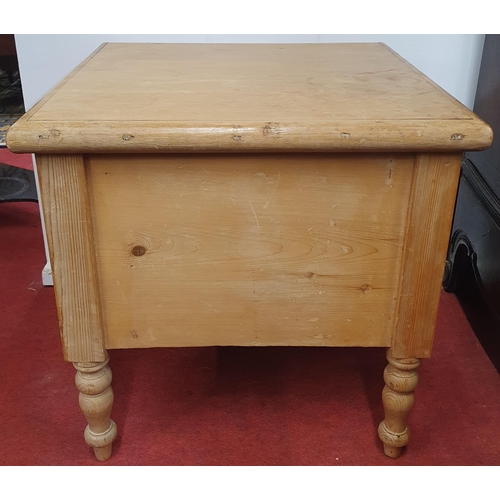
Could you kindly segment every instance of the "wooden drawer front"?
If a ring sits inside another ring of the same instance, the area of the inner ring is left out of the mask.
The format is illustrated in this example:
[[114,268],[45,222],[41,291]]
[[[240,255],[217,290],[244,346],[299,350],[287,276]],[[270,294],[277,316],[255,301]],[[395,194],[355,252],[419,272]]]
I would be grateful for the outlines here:
[[86,159],[107,348],[171,346],[237,345],[390,346],[399,281],[405,224],[414,159],[412,155],[93,155]]

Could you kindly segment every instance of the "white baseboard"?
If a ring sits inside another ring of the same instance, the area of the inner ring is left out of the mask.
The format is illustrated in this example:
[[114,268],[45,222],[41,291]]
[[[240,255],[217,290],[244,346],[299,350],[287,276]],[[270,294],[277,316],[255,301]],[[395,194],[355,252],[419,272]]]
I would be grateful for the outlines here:
[[42,271],[42,284],[45,286],[53,286],[52,270],[51,269],[48,247],[45,224],[43,212],[42,202],[39,185],[38,176],[38,172],[35,155],[32,155],[32,159],[34,170],[37,191],[38,197],[38,202],[40,210],[40,214],[42,230],[46,259],[47,262],[45,266]]
[[42,271],[42,282],[44,286],[53,286],[52,270],[49,262],[48,261]]

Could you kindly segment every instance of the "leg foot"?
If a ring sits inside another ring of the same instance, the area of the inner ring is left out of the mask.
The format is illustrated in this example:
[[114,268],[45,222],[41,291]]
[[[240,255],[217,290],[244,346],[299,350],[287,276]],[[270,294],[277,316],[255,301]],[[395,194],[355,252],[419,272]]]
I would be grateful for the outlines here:
[[93,447],[97,460],[104,461],[111,457],[112,443],[116,437],[117,433],[116,425],[110,418],[113,400],[113,392],[111,386],[112,374],[108,365],[109,357],[102,363],[72,363],[77,371],[75,381],[77,387],[80,392],[79,399],[80,406],[87,420],[88,424],[84,434],[85,440],[89,446]]
[[385,418],[380,425],[378,431],[379,436],[384,444],[384,453],[391,458],[396,458],[400,456],[403,447],[407,445],[409,438],[409,432],[407,426],[407,420],[410,412],[413,406],[414,398],[413,392],[417,385],[418,381],[418,376],[417,369],[420,362],[417,358],[397,359],[393,358],[390,348],[387,354],[387,359],[389,363],[384,372],[384,380],[386,384],[382,392],[382,396],[385,413]]
[[402,449],[402,447],[398,447],[387,445],[389,444],[384,443],[384,453],[389,457],[393,458],[397,458],[401,455]]
[[112,453],[112,444],[110,444],[106,446],[101,448],[93,448],[96,458],[100,461],[105,461],[109,459]]

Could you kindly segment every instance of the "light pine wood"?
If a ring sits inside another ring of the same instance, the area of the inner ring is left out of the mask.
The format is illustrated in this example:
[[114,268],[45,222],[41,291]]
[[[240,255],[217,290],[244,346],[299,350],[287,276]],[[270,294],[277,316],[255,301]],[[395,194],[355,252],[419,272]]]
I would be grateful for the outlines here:
[[414,396],[413,392],[418,383],[418,376],[417,369],[420,363],[419,359],[414,358],[398,359],[394,357],[391,349],[387,350],[387,359],[389,363],[384,372],[384,376],[385,386],[382,393],[382,397],[385,414],[385,418],[380,425],[378,431],[379,436],[384,444],[384,451],[386,455],[392,458],[399,458],[403,447],[407,445],[409,440],[409,431],[407,425],[408,417],[414,403]]
[[[236,153],[259,152],[373,152],[399,151],[406,152],[464,150],[481,150],[492,141],[492,134],[474,121],[452,121],[436,120],[432,124],[436,131],[432,131],[425,120],[401,122],[379,121],[376,127],[368,127],[364,121],[349,120],[342,122],[323,122],[314,124],[291,122],[286,123],[270,122],[233,124],[204,122],[194,125],[189,122],[167,124],[150,122],[131,122],[109,121],[97,129],[94,123],[81,122],[69,123],[38,122],[34,124],[19,121],[8,131],[7,138],[9,148],[16,153],[32,152],[57,154],[64,153],[163,153],[223,152]],[[414,138],[414,142],[409,144],[409,138]]]
[[88,161],[91,201],[107,348],[226,345],[389,346],[393,329],[406,217],[414,160],[411,155],[350,156],[346,155],[228,155],[112,156],[89,156]]
[[392,345],[394,356],[401,358],[430,358],[433,340],[441,287],[460,171],[461,154],[449,154],[447,155],[417,155],[415,163],[414,175],[410,197],[408,218],[406,224],[405,249],[401,277],[401,287],[398,297],[396,328],[392,337]]
[[36,159],[49,249],[52,266],[54,284],[64,356],[67,361],[101,361],[105,359],[104,339],[95,256],[92,224],[90,212],[85,168],[82,157],[67,155],[55,156],[37,155]]
[[73,153],[106,152],[285,151],[434,151],[483,149],[491,143],[492,131],[484,122],[382,44],[107,44],[102,47],[39,104],[34,111],[20,120],[10,129],[7,140],[10,149],[16,152]]
[[448,239],[463,151],[487,148],[492,140],[492,128],[383,44],[202,45],[198,44],[103,44],[10,129],[6,141],[12,151],[36,153],[65,359],[74,362],[80,405],[89,423],[84,436],[99,460],[109,459],[117,428],[110,417],[113,398],[106,348],[225,345],[388,346],[383,399],[385,418],[378,429],[387,455],[396,458],[408,441],[407,422],[418,377],[419,358],[430,357]]
[[117,426],[110,418],[113,401],[113,391],[111,387],[112,374],[108,364],[109,359],[106,354],[106,359],[100,363],[72,363],[77,370],[75,382],[79,392],[79,403],[88,423],[84,433],[85,442],[93,448],[96,458],[101,461],[109,459],[112,452],[112,443],[117,435]]

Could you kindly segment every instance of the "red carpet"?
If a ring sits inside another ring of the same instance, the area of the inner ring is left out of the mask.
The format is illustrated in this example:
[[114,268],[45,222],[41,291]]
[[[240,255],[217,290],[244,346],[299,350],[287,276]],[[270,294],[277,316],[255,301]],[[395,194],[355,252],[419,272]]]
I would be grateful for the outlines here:
[[23,168],[30,170],[33,170],[32,160],[32,156],[29,154],[15,154],[11,152],[5,148],[0,148],[0,163],[3,163]]
[[[110,364],[114,375],[115,404],[112,412],[120,433],[108,465],[500,465],[500,379],[472,332],[455,297],[443,292],[433,357],[422,362],[414,410],[410,418],[411,439],[408,449],[397,461],[385,457],[375,431],[383,415],[381,402],[382,374],[385,364],[384,349],[272,348],[207,348],[112,351]],[[62,360],[53,290],[41,286],[41,273],[45,260],[37,203],[4,203],[0,205],[0,364],[1,378],[0,465],[100,465],[82,439],[85,422],[78,405],[72,365]],[[0,162],[13,164],[0,149]]]

